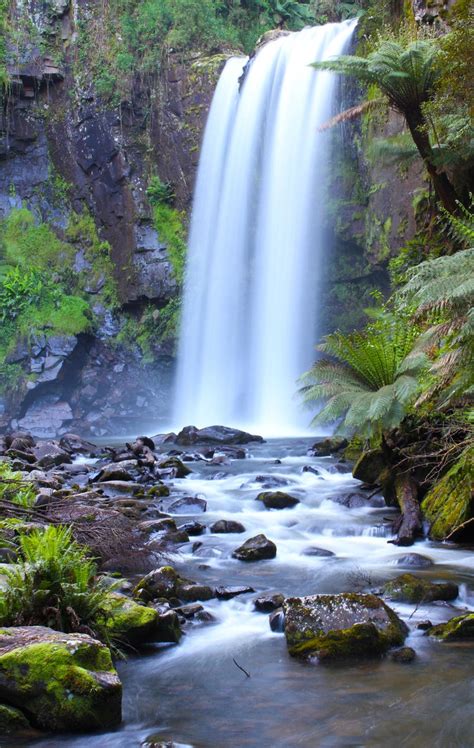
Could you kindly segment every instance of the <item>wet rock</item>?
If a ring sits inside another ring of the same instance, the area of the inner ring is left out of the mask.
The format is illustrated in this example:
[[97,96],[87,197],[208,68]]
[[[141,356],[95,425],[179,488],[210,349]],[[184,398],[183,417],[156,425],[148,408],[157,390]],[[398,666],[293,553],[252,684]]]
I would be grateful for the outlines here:
[[254,588],[247,586],[230,586],[226,587],[222,586],[215,589],[216,595],[219,599],[228,600],[240,595],[255,592]]
[[271,613],[269,617],[269,625],[272,631],[279,633],[283,633],[285,628],[285,617],[283,609],[279,608]]
[[408,568],[423,569],[431,567],[435,564],[430,557],[415,553],[409,553],[398,557],[393,561],[393,565]]
[[70,454],[63,449],[55,442],[43,442],[33,449],[33,452],[36,458],[37,465],[42,468],[49,468],[72,462]]
[[178,614],[183,616],[184,618],[189,620],[193,619],[196,615],[204,610],[203,606],[198,603],[194,603],[192,604],[184,605],[179,607],[175,609]]
[[267,509],[279,509],[292,508],[301,502],[296,498],[286,493],[279,491],[275,492],[261,492],[256,498],[257,501],[261,501]]
[[168,507],[168,511],[172,514],[192,514],[205,512],[207,509],[207,503],[205,500],[195,497],[185,497],[175,501]]
[[384,602],[374,595],[345,593],[337,595],[317,595],[298,598],[287,598],[282,606],[285,616],[285,633],[289,653],[293,656],[305,658],[317,658],[322,661],[343,660],[347,658],[379,656],[387,651],[390,647],[403,644],[408,630],[406,626]]
[[137,467],[136,461],[127,461],[120,463],[112,463],[103,467],[99,472],[96,477],[93,478],[93,482],[125,481],[123,482],[133,481],[133,477],[130,470]]
[[364,507],[368,506],[367,498],[364,494],[353,492],[351,492],[345,495],[335,496],[329,496],[328,498],[332,501],[348,508],[357,508]]
[[151,487],[147,490],[146,495],[151,498],[164,497],[169,496],[170,492],[169,487],[162,483],[158,483]]
[[240,560],[250,562],[267,559],[271,559],[275,557],[277,552],[277,546],[263,534],[259,534],[251,538],[246,541],[232,553],[232,556]]
[[425,620],[419,622],[416,627],[419,630],[426,631],[432,628],[433,624],[430,620]]
[[56,732],[84,731],[114,727],[121,722],[121,683],[113,666],[109,650],[101,643],[84,634],[64,634],[45,627],[30,626],[0,629],[0,699],[5,699],[9,704],[22,710],[29,719],[41,728]]
[[436,625],[428,629],[427,634],[445,641],[455,641],[470,640],[474,639],[474,613],[468,613],[463,615],[452,618],[445,623]]
[[302,551],[302,555],[308,556],[321,557],[334,557],[335,555],[334,553],[326,549],[320,548],[315,546],[311,546],[306,548]]
[[416,653],[414,649],[410,647],[403,647],[394,651],[390,654],[390,658],[395,662],[402,664],[408,664],[412,662],[416,659]]
[[252,481],[252,483],[261,483],[263,488],[269,489],[281,487],[289,485],[289,480],[277,476],[267,475],[257,475]]
[[362,453],[354,465],[352,473],[353,477],[365,483],[372,484],[377,483],[380,475],[386,466],[385,459],[381,450],[377,450],[373,449]]
[[176,592],[176,587],[179,577],[174,568],[170,566],[164,566],[154,570],[144,577],[136,586],[134,592],[135,596],[139,595],[142,600],[148,601],[160,598],[168,598],[174,596]]
[[202,623],[214,623],[216,620],[215,616],[210,613],[209,611],[203,610],[204,611],[199,611],[196,615],[195,619]]
[[179,479],[184,478],[192,472],[190,468],[186,466],[183,462],[176,457],[171,457],[161,462],[158,466],[160,470],[166,470],[171,469],[175,472],[175,477]]
[[220,534],[227,533],[240,533],[245,532],[245,527],[239,522],[232,520],[218,520],[209,527],[212,533]]
[[255,599],[254,604],[255,610],[259,611],[257,612],[269,613],[280,608],[283,604],[285,598],[282,594],[278,593],[270,595],[262,595]]
[[215,597],[215,591],[207,585],[178,583],[176,587],[176,594],[179,599],[186,602],[206,601]]
[[383,588],[383,594],[391,600],[416,604],[417,603],[429,603],[437,600],[446,601],[452,601],[458,596],[459,592],[458,586],[451,582],[436,584],[426,580],[417,577],[411,574],[404,574],[385,584]]
[[306,465],[302,467],[302,472],[305,473],[309,472],[317,476],[320,476],[321,474],[319,470],[312,466]]
[[176,443],[183,446],[188,446],[199,443],[204,444],[246,444],[252,442],[264,442],[263,438],[240,430],[222,426],[212,426],[201,429],[191,426],[187,426],[180,432],[176,438]]
[[17,431],[5,435],[4,439],[5,447],[8,449],[12,449],[29,450],[36,445],[36,442],[32,435],[27,432]]
[[110,593],[110,604],[106,609],[107,614],[106,621],[107,630],[110,636],[131,645],[136,646],[150,642],[178,642],[181,635],[179,624],[176,614],[170,616],[167,614],[161,615],[153,608],[141,605],[118,593]]
[[140,531],[147,533],[161,532],[176,531],[177,529],[175,521],[171,518],[162,518],[160,519],[143,521],[138,524],[137,527]]
[[143,491],[143,486],[138,483],[118,480],[109,480],[107,481],[101,481],[96,483],[94,487],[103,491],[105,495],[112,497],[120,495],[130,495],[135,496],[141,494]]
[[345,449],[348,445],[348,441],[343,438],[334,437],[332,438],[327,438],[319,442],[317,442],[312,446],[311,451],[314,456],[329,456]]
[[73,433],[65,433],[61,438],[59,442],[60,447],[66,451],[78,454],[92,454],[98,449],[94,444]]
[[194,522],[189,522],[179,526],[178,530],[186,532],[190,536],[199,536],[203,534],[206,530],[206,526],[196,521],[192,521]]

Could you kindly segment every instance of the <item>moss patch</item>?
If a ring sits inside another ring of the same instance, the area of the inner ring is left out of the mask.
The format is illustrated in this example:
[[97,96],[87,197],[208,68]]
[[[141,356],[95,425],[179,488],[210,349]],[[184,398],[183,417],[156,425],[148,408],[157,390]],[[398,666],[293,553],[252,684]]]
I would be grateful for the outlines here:
[[472,491],[472,486],[474,482],[474,448],[466,450],[456,463],[433,487],[425,497],[422,503],[423,514],[430,523],[430,537],[439,540],[446,538],[461,525],[474,517],[474,501]]
[[433,583],[410,574],[404,574],[385,584],[383,589],[384,593],[389,599],[402,602],[413,603],[431,602],[437,600],[451,601],[457,597],[459,592],[457,585],[451,582],[439,584]]

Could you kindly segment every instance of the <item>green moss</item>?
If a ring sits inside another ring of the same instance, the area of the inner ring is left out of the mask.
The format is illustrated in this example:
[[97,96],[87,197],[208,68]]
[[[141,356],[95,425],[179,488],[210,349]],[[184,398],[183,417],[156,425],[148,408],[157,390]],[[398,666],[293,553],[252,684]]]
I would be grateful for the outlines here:
[[416,604],[424,602],[427,603],[436,600],[452,601],[458,596],[458,587],[453,583],[449,583],[436,584],[407,573],[400,576],[384,585],[383,592],[392,600]]
[[118,641],[123,641],[133,644],[137,644],[152,640],[156,631],[158,620],[158,612],[152,608],[146,607],[116,593],[110,593],[109,598],[109,604],[104,606],[107,612],[105,623],[106,628],[111,638]]
[[427,633],[432,636],[439,638],[445,641],[458,641],[468,639],[474,639],[474,613],[470,613],[465,615],[453,618],[445,623],[437,625],[429,629]]
[[170,492],[169,487],[164,484],[159,484],[153,486],[147,490],[146,495],[152,497],[164,497],[169,496]]
[[0,734],[2,735],[14,733],[26,729],[30,727],[29,723],[24,714],[18,709],[0,703]]
[[164,203],[160,203],[155,205],[153,210],[154,222],[155,227],[161,240],[166,244],[169,257],[173,270],[177,282],[181,284],[183,280],[186,251],[185,231],[184,224],[185,214]]
[[440,540],[447,537],[461,525],[474,517],[474,502],[472,494],[472,486],[474,482],[474,448],[467,448],[460,458],[440,480],[429,490],[422,503],[422,512],[430,524],[430,536],[435,539]]
[[[25,644],[0,655],[0,673],[11,685],[9,692],[9,701],[23,708],[38,726],[52,730],[80,730],[108,726],[118,723],[119,717],[121,687],[113,667],[109,649],[95,641],[83,642],[72,634],[69,639]],[[10,629],[2,629],[2,636],[8,636]]]
[[314,655],[320,660],[326,661],[365,656],[379,656],[385,652],[388,647],[385,638],[373,624],[360,623],[344,630],[332,631],[315,636],[289,647],[289,651],[292,656],[302,657]]

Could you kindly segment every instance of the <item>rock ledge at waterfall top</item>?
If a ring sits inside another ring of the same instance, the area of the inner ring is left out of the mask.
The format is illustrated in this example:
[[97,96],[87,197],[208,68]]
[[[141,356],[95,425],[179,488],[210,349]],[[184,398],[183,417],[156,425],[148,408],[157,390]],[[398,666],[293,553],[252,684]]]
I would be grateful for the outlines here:
[[233,444],[246,444],[252,442],[257,442],[262,443],[264,438],[258,435],[253,435],[247,432],[232,428],[223,426],[216,425],[200,429],[193,426],[187,426],[176,436],[176,444],[183,446],[188,446],[196,444],[220,444],[224,445]]
[[344,593],[333,595],[321,595],[287,598],[283,604],[285,619],[285,634],[290,655],[306,659],[316,658],[321,661],[330,661],[381,656],[391,647],[403,644],[408,630],[406,626],[391,608],[375,595],[367,594]]

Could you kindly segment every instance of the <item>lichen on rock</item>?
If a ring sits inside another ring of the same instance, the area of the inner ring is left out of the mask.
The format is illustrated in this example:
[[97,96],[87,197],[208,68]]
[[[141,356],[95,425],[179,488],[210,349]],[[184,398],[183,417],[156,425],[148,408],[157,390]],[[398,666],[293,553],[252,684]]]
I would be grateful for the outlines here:
[[317,595],[298,598],[287,598],[283,604],[285,616],[285,634],[289,653],[293,656],[308,659],[316,658],[321,661],[328,661],[362,657],[380,656],[392,646],[403,644],[408,628],[389,607],[378,596],[350,593],[334,595]]

